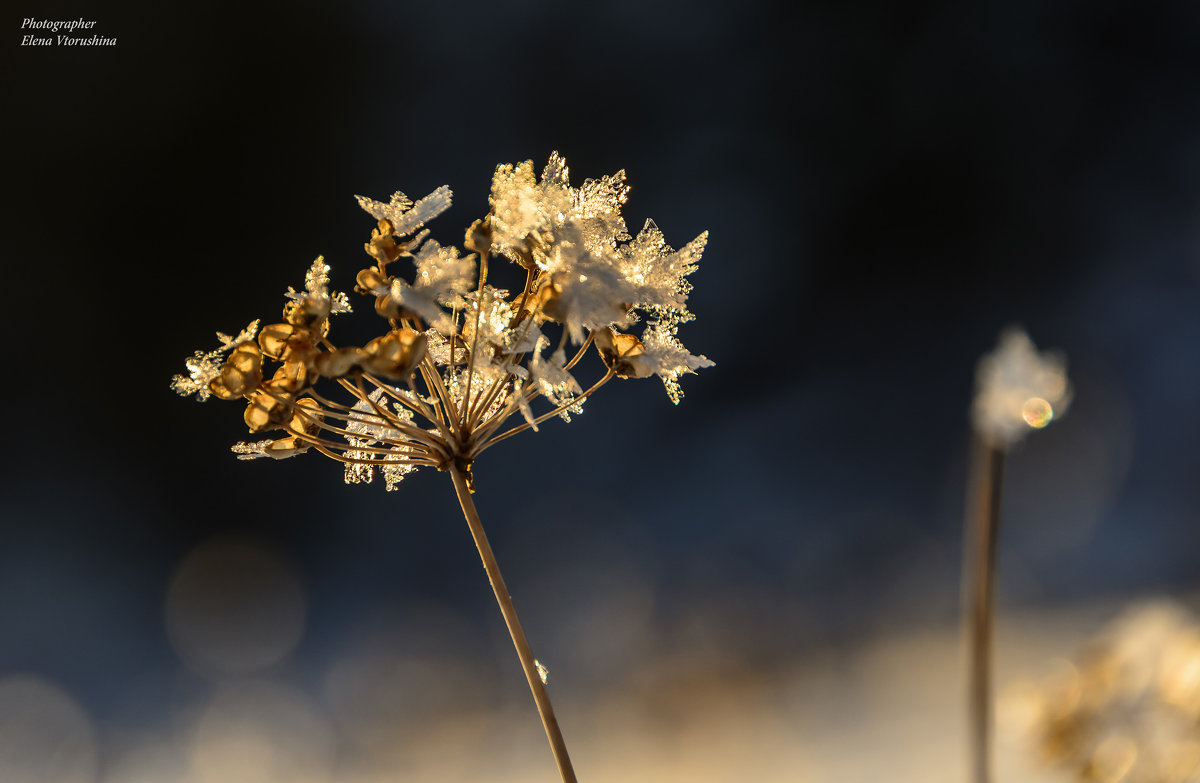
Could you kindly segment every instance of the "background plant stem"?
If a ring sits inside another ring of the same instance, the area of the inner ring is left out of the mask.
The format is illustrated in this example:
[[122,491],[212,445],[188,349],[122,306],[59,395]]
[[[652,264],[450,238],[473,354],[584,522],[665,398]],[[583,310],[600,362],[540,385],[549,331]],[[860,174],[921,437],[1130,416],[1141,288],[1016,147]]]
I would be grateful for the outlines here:
[[989,783],[992,779],[992,641],[994,621],[994,590],[997,546],[1004,468],[1004,451],[985,438],[979,437],[975,448],[971,495],[966,532],[970,555],[965,578],[969,579],[969,602],[967,607],[969,636],[968,712],[969,718],[969,753],[973,783]]
[[479,517],[464,475],[453,463],[449,469],[459,501],[511,637],[536,704],[563,783],[576,783],[576,777],[550,700],[537,668],[535,659]]

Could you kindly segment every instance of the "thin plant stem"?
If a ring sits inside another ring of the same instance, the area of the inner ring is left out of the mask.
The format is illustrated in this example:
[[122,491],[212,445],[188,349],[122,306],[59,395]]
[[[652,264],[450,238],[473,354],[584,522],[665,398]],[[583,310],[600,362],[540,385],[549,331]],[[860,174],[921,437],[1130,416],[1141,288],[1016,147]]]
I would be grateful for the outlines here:
[[479,517],[463,472],[452,462],[448,469],[451,475],[460,504],[511,637],[537,707],[563,783],[576,783],[576,777],[548,694],[537,668],[537,664]]
[[468,358],[467,381],[463,394],[462,409],[462,428],[466,428],[471,399],[474,373],[477,362],[477,356],[480,318],[485,296],[484,285],[487,278],[487,269],[488,256],[487,252],[480,252],[479,274],[475,302],[475,315],[471,350]]
[[547,413],[535,417],[532,424],[528,422],[512,428],[497,436],[488,438],[485,442],[475,448],[471,453],[472,459],[486,449],[499,442],[532,427],[534,423],[539,424],[546,420],[567,410],[586,399],[615,376],[614,370],[609,369],[607,373],[591,387],[577,397]]
[[979,437],[976,444],[967,521],[967,548],[964,553],[969,557],[968,569],[964,573],[969,592],[967,607],[968,653],[968,696],[969,752],[972,783],[992,783],[992,735],[993,713],[992,690],[992,644],[995,610],[995,581],[998,535],[1000,524],[1005,455],[1003,449],[983,437]]

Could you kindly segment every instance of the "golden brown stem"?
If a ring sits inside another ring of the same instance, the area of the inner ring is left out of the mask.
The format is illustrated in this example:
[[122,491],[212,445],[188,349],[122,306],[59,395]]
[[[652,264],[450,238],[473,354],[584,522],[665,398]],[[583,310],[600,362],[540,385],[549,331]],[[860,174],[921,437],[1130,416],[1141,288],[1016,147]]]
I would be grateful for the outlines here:
[[588,348],[594,340],[594,331],[589,331],[588,336],[582,344],[573,358],[564,365],[564,370],[570,370],[583,356]]
[[480,520],[464,475],[452,461],[449,469],[461,507],[508,629],[536,704],[563,783],[576,783],[576,777],[547,692],[538,672],[535,659],[518,617],[516,610]]
[[966,533],[970,555],[969,571],[963,574],[969,581],[968,626],[969,644],[968,705],[971,783],[989,783],[992,779],[992,643],[995,608],[994,589],[1004,467],[1004,451],[981,437],[976,445]]

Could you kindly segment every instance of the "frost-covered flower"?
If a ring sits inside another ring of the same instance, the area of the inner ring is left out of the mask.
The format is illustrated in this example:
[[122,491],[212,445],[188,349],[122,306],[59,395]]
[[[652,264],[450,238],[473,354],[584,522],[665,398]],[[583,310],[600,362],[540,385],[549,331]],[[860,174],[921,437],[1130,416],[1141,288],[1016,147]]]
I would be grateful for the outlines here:
[[977,431],[995,445],[1005,447],[1013,445],[1032,429],[1042,428],[1066,411],[1071,399],[1071,391],[1066,374],[1064,357],[1054,353],[1039,353],[1026,333],[1020,328],[1010,327],[1001,334],[997,349],[980,360],[976,376],[977,389],[972,412],[973,422]]
[[[539,181],[530,162],[498,166],[492,180],[489,214],[472,223],[465,236],[466,254],[429,238],[425,224],[451,206],[451,190],[442,186],[415,203],[398,191],[386,203],[359,196],[357,203],[377,221],[363,248],[372,262],[356,274],[354,292],[373,299],[373,310],[386,324],[380,335],[361,343],[332,334],[330,316],[351,311],[347,295],[329,291],[330,269],[320,257],[308,267],[303,291],[288,288],[282,321],[261,328],[256,320],[235,338],[218,333],[219,349],[195,352],[171,384],[179,394],[241,401],[248,431],[273,435],[231,447],[239,459],[287,458],[314,451],[341,463],[346,483],[364,483],[381,474],[388,490],[421,466],[448,472],[538,704],[564,783],[576,780],[545,694],[546,668],[532,656],[472,501],[474,462],[484,450],[556,416],[569,421],[592,395],[614,378],[661,377],[672,403],[680,400],[679,377],[714,363],[688,352],[677,338],[678,327],[694,318],[687,308],[688,276],[695,271],[707,238],[706,232],[676,252],[651,220],[634,240],[620,212],[630,192],[623,171],[571,187],[566,161],[554,152]],[[489,262],[500,256],[515,262],[526,277],[520,290],[510,292],[488,283]],[[601,361],[577,370],[594,344]],[[578,380],[592,371],[590,384]]]
[[[415,203],[398,191],[386,203],[359,196],[358,204],[378,222],[364,248],[373,263],[357,273],[355,291],[374,299],[374,311],[388,323],[385,333],[360,345],[336,345],[329,318],[351,310],[348,295],[330,291],[330,267],[319,256],[307,269],[303,291],[288,288],[282,322],[259,328],[256,321],[235,338],[222,335],[218,350],[196,352],[172,384],[178,393],[246,402],[244,417],[251,432],[279,431],[278,437],[234,446],[240,459],[284,458],[315,450],[346,464],[346,481],[362,482],[382,471],[390,486],[419,466],[469,465],[487,447],[553,417],[580,413],[584,401],[612,378],[660,377],[673,403],[682,397],[678,378],[714,363],[688,352],[678,339],[679,326],[693,319],[686,300],[708,233],[675,251],[652,220],[632,239],[620,212],[630,192],[623,171],[572,187],[565,159],[553,153],[539,180],[530,161],[497,167],[492,183],[489,213],[467,231],[468,254],[429,238],[425,224],[451,206],[451,189],[442,186]],[[521,291],[511,292],[487,284],[488,256],[503,255],[520,265],[527,277]],[[577,368],[594,342],[602,360],[602,375],[589,386],[577,380]],[[511,416],[525,421],[503,430]],[[347,403],[333,398],[338,393],[351,395]]]

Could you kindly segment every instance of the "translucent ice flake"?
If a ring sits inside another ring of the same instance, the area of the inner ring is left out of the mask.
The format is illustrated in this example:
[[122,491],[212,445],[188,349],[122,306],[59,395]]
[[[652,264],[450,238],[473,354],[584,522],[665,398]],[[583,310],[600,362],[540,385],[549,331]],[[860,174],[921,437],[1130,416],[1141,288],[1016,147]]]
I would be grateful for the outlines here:
[[448,186],[442,186],[413,204],[402,192],[396,191],[387,204],[361,196],[356,196],[360,206],[378,220],[386,220],[392,225],[394,236],[401,237],[412,233],[450,207],[452,203],[452,192]]
[[208,352],[197,351],[185,361],[188,376],[178,374],[172,377],[171,388],[182,396],[196,395],[197,400],[203,402],[211,396],[210,383],[220,375],[226,352],[253,341],[261,321],[254,320],[234,338],[217,331],[216,336],[221,345],[216,349]]
[[668,322],[653,321],[648,323],[642,337],[644,348],[643,357],[651,371],[661,379],[673,404],[678,404],[684,395],[678,381],[683,374],[692,373],[699,369],[715,366],[715,363],[704,356],[696,356],[689,353],[675,335],[675,325]]
[[330,267],[325,262],[322,256],[318,256],[310,266],[305,275],[305,292],[299,292],[289,286],[284,296],[293,301],[303,301],[307,299],[313,299],[329,305],[328,312],[332,314],[347,313],[352,311],[348,296],[344,293],[338,292],[330,292],[328,288]]
[[507,164],[497,167],[493,177],[490,199],[493,249],[511,257],[518,256],[523,250],[528,236],[548,229],[550,225],[548,211],[560,212],[570,207],[569,195],[565,197],[560,205],[548,204],[534,176],[532,161],[526,161],[517,165]]
[[620,213],[621,207],[627,202],[629,190],[624,169],[613,175],[585,181],[579,190],[574,192],[572,209],[567,218],[577,223],[584,238],[585,246],[592,250],[615,248],[616,243],[630,239],[624,220]]
[[231,447],[231,451],[234,452],[239,460],[250,460],[268,457],[265,448],[275,441],[270,439],[253,442],[240,442],[236,443]]
[[1021,328],[1011,327],[1002,333],[997,349],[980,360],[976,376],[977,390],[972,412],[973,423],[977,431],[996,445],[1006,447],[1016,443],[1032,428],[1040,428],[1064,413],[1070,402],[1071,393],[1065,370],[1065,358],[1058,354],[1038,352],[1026,333]]
[[462,296],[471,290],[476,278],[475,256],[460,257],[456,248],[452,246],[442,246],[432,239],[424,243],[414,257],[416,272],[412,286],[447,307],[464,307]]
[[613,325],[624,325],[628,323],[629,306],[636,293],[611,258],[611,254],[595,255],[579,243],[563,242],[554,246],[541,265],[549,278],[541,293],[543,315],[563,324],[572,342],[577,344],[585,340],[585,332]]
[[509,292],[485,284],[480,291],[468,293],[466,297],[467,308],[463,317],[462,340],[469,347],[478,345],[482,347],[493,346],[502,347],[508,342],[505,337],[513,317],[513,310],[508,301]]
[[216,336],[221,345],[221,350],[231,350],[239,346],[254,340],[261,321],[256,319],[247,326],[235,337],[231,337],[221,332],[217,332]]
[[416,470],[416,466],[410,464],[384,463],[381,467],[381,472],[384,478],[386,491],[394,491],[398,488],[398,484],[409,474]]
[[402,405],[394,404],[389,409],[389,401],[384,390],[381,386],[370,393],[367,400],[359,400],[352,408],[345,429],[357,436],[355,446],[365,446],[375,442],[393,442],[405,440],[404,434],[390,425],[389,419],[394,418],[404,423],[412,422],[412,412]]
[[530,252],[536,258],[544,248],[554,244],[563,227],[569,227],[577,234],[582,245],[592,251],[613,250],[618,242],[630,239],[620,211],[628,196],[624,170],[610,176],[588,180],[577,190],[569,185],[569,172],[565,159],[553,152],[539,182],[535,177],[532,160],[498,167],[493,178],[491,200],[491,221],[494,249],[516,260]]
[[548,360],[542,358],[542,350],[549,342],[543,338],[532,355],[529,366],[531,378],[537,385],[541,393],[557,407],[573,401],[583,390],[570,372],[565,369],[566,360],[564,351],[560,349],[553,353]]
[[685,278],[696,270],[709,235],[705,231],[677,252],[667,245],[662,233],[652,220],[647,220],[645,226],[633,242],[619,248],[618,263],[626,279],[636,291],[635,305],[643,307],[657,307],[686,312],[686,301],[692,285]]
[[463,342],[457,338],[453,340],[453,359],[451,355],[451,340],[435,329],[430,329],[425,332],[427,339],[427,353],[437,365],[442,366],[452,364],[459,364],[465,362],[467,358],[467,348]]

